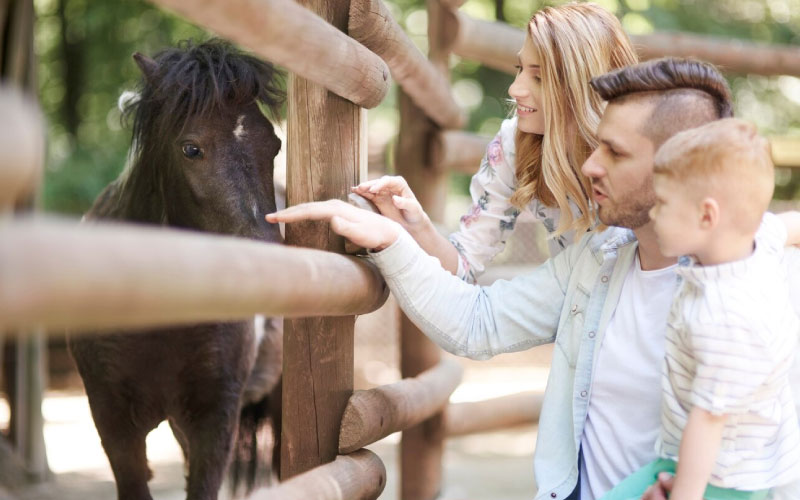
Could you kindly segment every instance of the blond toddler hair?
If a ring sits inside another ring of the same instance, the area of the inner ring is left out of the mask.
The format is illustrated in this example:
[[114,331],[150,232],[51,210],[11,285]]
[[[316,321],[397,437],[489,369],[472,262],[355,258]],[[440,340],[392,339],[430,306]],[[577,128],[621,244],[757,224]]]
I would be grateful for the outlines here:
[[759,134],[752,124],[737,118],[726,118],[708,123],[699,127],[683,131],[668,139],[657,151],[654,161],[654,174],[668,177],[678,182],[699,201],[707,197],[714,198],[720,207],[720,221],[744,234],[755,234],[772,197],[774,188],[774,169],[769,142]]

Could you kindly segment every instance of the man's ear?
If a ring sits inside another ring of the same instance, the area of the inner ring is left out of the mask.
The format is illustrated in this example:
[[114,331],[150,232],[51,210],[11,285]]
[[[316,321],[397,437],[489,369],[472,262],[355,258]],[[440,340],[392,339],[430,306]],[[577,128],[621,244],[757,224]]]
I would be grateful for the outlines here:
[[701,201],[700,210],[700,228],[706,230],[712,230],[718,225],[720,216],[719,204],[718,204],[717,200],[711,197],[706,197]]

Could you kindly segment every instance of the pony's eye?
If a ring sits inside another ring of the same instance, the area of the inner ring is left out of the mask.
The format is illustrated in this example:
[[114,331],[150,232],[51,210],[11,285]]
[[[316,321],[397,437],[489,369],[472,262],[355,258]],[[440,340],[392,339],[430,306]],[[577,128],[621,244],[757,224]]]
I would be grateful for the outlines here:
[[187,143],[182,146],[182,151],[185,157],[192,160],[197,159],[201,159],[203,156],[203,152],[199,147],[191,143]]

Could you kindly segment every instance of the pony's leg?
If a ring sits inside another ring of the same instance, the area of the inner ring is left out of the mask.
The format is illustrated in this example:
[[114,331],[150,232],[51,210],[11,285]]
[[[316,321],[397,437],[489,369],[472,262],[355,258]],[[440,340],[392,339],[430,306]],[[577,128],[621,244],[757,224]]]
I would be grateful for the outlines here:
[[[94,404],[92,410],[96,426],[104,449],[108,458],[115,478],[119,500],[152,500],[147,484],[152,475],[147,463],[145,438],[149,430],[135,425],[130,418],[132,414],[128,405],[122,404],[118,405]],[[109,399],[104,399],[105,404]]]
[[228,397],[221,396],[215,403],[216,408],[210,409],[205,405],[207,411],[199,412],[180,426],[188,437],[189,460],[189,472],[187,480],[187,500],[216,500],[230,456],[238,422],[239,400]]

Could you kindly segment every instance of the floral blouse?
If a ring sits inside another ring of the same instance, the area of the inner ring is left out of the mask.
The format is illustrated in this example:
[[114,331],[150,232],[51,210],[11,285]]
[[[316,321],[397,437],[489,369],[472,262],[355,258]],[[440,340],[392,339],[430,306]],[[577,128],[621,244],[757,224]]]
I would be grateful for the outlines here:
[[[472,178],[470,188],[473,204],[469,212],[460,218],[460,230],[450,235],[449,239],[459,253],[457,277],[473,283],[479,275],[483,273],[487,264],[504,249],[507,240],[513,231],[520,211],[510,203],[510,199],[516,189],[517,181],[515,171],[515,136],[517,125],[517,117],[503,121],[500,131],[489,144],[478,171]],[[548,233],[548,245],[551,256],[556,256],[573,238],[574,232],[570,231],[557,236],[552,236],[559,223],[560,212],[559,208],[547,207],[534,198],[526,208],[537,219],[542,221]]]

